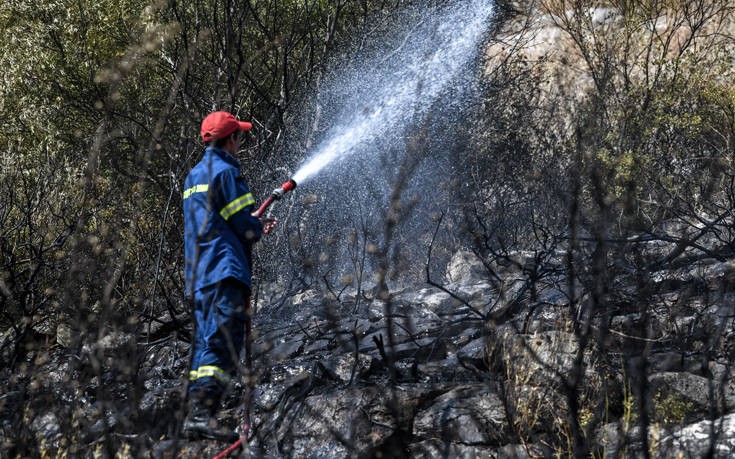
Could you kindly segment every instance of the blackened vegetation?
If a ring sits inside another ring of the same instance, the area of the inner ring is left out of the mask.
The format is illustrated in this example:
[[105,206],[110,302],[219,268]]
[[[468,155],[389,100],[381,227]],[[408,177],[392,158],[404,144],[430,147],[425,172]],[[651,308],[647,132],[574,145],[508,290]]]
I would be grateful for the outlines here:
[[[283,204],[280,231],[264,242],[257,254],[254,374],[245,371],[230,391],[222,420],[236,426],[243,418],[245,386],[254,382],[252,457],[324,457],[597,456],[669,457],[680,450],[698,457],[726,457],[733,442],[735,330],[735,232],[734,95],[732,85],[732,8],[725,0],[698,2],[606,2],[544,1],[507,7],[488,46],[483,92],[454,123],[440,123],[454,138],[442,140],[444,181],[428,196],[405,191],[439,154],[435,119],[420,120],[386,174],[391,189],[374,191],[386,204],[381,215],[345,221],[339,231],[320,226],[319,199],[306,193]],[[184,442],[178,435],[191,324],[182,288],[181,181],[202,147],[194,142],[200,117],[215,105],[253,117],[256,128],[243,153],[245,171],[258,195],[268,192],[296,164],[319,129],[318,108],[307,101],[318,90],[327,57],[346,50],[346,37],[408,2],[246,2],[242,5],[201,2],[153,6],[132,0],[114,21],[103,9],[80,3],[60,26],[61,3],[48,2],[32,12],[13,4],[0,7],[3,34],[22,36],[44,48],[4,39],[4,56],[31,57],[20,71],[9,65],[3,85],[3,118],[20,124],[1,124],[4,144],[0,176],[0,452],[9,457],[194,457],[217,454],[225,445]],[[291,123],[303,109],[314,115],[302,148],[283,148]],[[548,29],[559,33],[563,58],[533,54],[534,37]]]

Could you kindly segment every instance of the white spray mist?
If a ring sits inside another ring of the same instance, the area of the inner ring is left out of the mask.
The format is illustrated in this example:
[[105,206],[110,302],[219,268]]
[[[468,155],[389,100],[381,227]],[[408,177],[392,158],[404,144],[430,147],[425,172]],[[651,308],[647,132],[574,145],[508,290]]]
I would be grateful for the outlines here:
[[379,139],[385,147],[391,139],[399,140],[417,118],[424,116],[450,86],[464,83],[460,77],[467,65],[477,54],[477,49],[488,28],[494,5],[488,0],[460,0],[446,3],[442,8],[426,10],[423,20],[411,28],[397,48],[366,63],[360,72],[348,78],[347,84],[355,88],[352,99],[344,99],[342,112],[309,157],[292,177],[300,185],[322,172],[328,165],[342,161],[357,153],[366,151],[365,146]]

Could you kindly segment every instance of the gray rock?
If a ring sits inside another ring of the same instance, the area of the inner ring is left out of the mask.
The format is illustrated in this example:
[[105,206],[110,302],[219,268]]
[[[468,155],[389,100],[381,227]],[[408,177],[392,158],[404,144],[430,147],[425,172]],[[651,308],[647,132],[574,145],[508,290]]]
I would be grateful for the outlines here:
[[[723,388],[718,388],[718,382],[704,377],[685,372],[664,372],[651,375],[649,381],[652,392],[657,400],[674,400],[680,402],[682,406],[688,408],[684,420],[692,420],[696,415],[708,413],[711,406],[717,406],[722,404],[718,401],[718,396]],[[709,394],[712,389],[714,398],[713,400]],[[730,401],[733,396],[730,392]],[[663,407],[658,411],[664,411]]]
[[135,342],[136,338],[134,334],[115,331],[110,331],[95,342],[91,344],[84,344],[83,348],[83,352],[87,354],[100,351],[106,355],[117,354],[128,348],[135,346]]
[[253,394],[253,399],[256,406],[265,411],[272,411],[278,404],[283,402],[289,397],[301,392],[304,387],[309,384],[310,374],[306,372],[302,372],[286,378],[273,378],[274,382],[266,382],[256,385]]
[[[497,303],[497,289],[492,285],[484,280],[468,279],[463,282],[448,284],[446,288],[478,311],[485,311],[491,305]],[[445,312],[447,309],[439,309],[439,311]],[[509,286],[508,293],[513,289]]]
[[482,262],[474,253],[466,250],[459,250],[452,257],[446,268],[445,278],[448,283],[461,282],[471,278],[487,276],[487,271]]
[[522,375],[527,382],[531,384],[548,385],[558,378],[558,374],[564,374],[571,369],[578,350],[577,338],[572,334],[560,331],[545,332],[532,335],[523,335],[515,334],[511,329],[505,328],[499,338],[503,346],[502,359],[510,375]]
[[429,439],[409,445],[409,458],[416,459],[450,458],[457,459],[489,459],[500,458],[491,447],[483,446],[473,446],[448,442],[437,439]]
[[478,381],[477,373],[466,368],[462,365],[454,354],[450,354],[445,359],[417,364],[418,377],[421,382],[431,384],[441,385],[474,383]]
[[703,371],[701,358],[691,356],[681,352],[668,351],[654,353],[648,357],[648,368],[653,372],[680,372],[685,371],[702,376]]
[[434,312],[448,302],[452,301],[451,296],[447,293],[434,287],[415,290],[405,290],[395,297],[396,300],[405,303],[419,305],[428,312]]
[[30,424],[30,428],[38,442],[49,441],[61,435],[61,428],[56,415],[50,411],[40,416],[34,418]]
[[487,338],[483,337],[474,340],[465,345],[457,353],[457,359],[466,366],[473,367],[481,371],[487,371],[489,367],[488,365]]
[[288,457],[338,458],[357,457],[379,449],[399,430],[407,427],[419,402],[429,390],[419,385],[407,388],[395,387],[391,391],[376,387],[362,388],[351,386],[343,390],[332,391],[306,397],[298,410],[288,413],[289,421],[277,426],[277,437],[280,438],[279,449]]
[[545,457],[554,457],[553,453],[548,447],[541,445],[535,445],[531,444],[527,445],[515,444],[509,444],[497,449],[496,454],[497,458],[501,459],[532,459]]
[[413,432],[416,437],[424,439],[438,438],[446,442],[476,445],[498,445],[507,433],[508,429],[503,402],[486,384],[460,386],[451,390],[436,398],[430,406],[416,414],[414,421]]
[[[641,434],[641,428],[637,426],[633,426],[627,432],[620,423],[609,423],[602,426],[597,433],[598,453],[597,457],[601,457],[605,459],[611,459],[623,457],[639,458],[642,457],[643,447],[643,438]],[[653,438],[660,438],[660,431],[652,426],[649,432],[648,437],[649,446]]]
[[277,362],[287,361],[287,360],[300,355],[304,344],[303,337],[297,335],[290,338],[280,338],[277,342],[271,343],[272,347],[269,351],[269,358]]
[[339,380],[344,383],[350,383],[370,372],[370,371],[376,363],[374,358],[365,354],[357,354],[357,359],[354,354],[344,354],[325,359],[320,362],[330,375],[334,378]]
[[735,414],[730,414],[713,421],[706,420],[689,425],[674,432],[661,440],[660,447],[656,457],[660,458],[679,457],[707,457],[707,453],[710,447],[711,439],[715,439],[713,451],[715,458],[728,459],[735,457]]

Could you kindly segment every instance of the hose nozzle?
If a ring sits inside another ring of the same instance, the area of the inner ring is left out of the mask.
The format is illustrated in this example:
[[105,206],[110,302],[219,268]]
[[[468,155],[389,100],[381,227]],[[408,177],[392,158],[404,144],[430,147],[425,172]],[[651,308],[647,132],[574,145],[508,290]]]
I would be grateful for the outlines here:
[[286,192],[291,191],[297,187],[296,183],[293,179],[289,179],[289,180],[273,191],[272,195],[276,199],[281,199]]
[[251,214],[256,217],[262,216],[265,211],[276,201],[282,199],[285,193],[291,191],[296,188],[296,183],[293,179],[289,179],[289,180],[273,191],[271,195],[265,200],[258,210]]

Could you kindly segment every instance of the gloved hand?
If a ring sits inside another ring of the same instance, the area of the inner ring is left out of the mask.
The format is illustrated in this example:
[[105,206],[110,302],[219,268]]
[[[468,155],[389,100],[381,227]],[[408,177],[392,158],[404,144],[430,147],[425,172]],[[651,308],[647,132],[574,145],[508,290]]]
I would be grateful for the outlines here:
[[274,229],[278,222],[279,221],[275,218],[262,217],[260,218],[262,225],[263,223],[263,232],[264,234],[268,234]]

